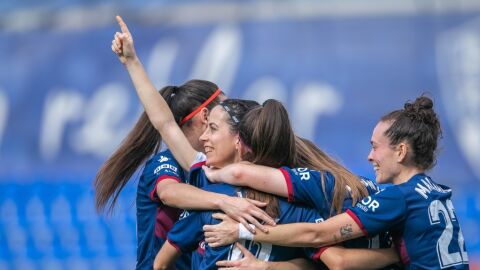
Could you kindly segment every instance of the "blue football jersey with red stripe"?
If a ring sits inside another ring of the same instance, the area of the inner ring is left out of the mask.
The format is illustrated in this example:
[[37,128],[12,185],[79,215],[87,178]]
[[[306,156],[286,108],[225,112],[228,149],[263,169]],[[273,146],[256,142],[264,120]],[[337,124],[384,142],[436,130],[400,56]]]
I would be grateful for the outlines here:
[[[168,232],[178,219],[180,214],[183,210],[164,205],[159,199],[156,192],[156,187],[159,182],[165,179],[171,179],[184,183],[186,178],[184,172],[169,150],[165,150],[155,155],[147,161],[139,181],[137,189],[136,205],[137,209],[137,260],[136,269],[152,269],[155,256],[165,241]],[[177,269],[191,269],[190,255],[186,253],[178,260]]]
[[465,247],[464,239],[459,224],[451,199],[451,188],[436,183],[425,174],[417,174],[405,183],[388,187],[376,194],[365,198],[346,212],[354,219],[366,235],[372,235],[385,230],[390,230],[394,240],[395,246],[399,252],[403,264],[409,269],[468,269],[468,257]]
[[[219,220],[212,218],[213,211],[192,211],[189,215],[177,222],[168,234],[168,241],[183,253],[188,252],[197,248],[199,242],[202,242],[204,238],[202,227],[207,224],[218,224]],[[239,241],[259,259],[267,261],[284,261],[300,257],[313,256],[315,252],[313,249],[305,250],[299,248],[285,247],[245,240]],[[288,203],[285,199],[278,199],[280,211],[276,224],[281,224],[299,222],[319,222],[323,220],[317,211],[311,208],[301,206]],[[241,258],[241,252],[233,245],[223,246],[225,247],[212,248],[205,244],[205,256],[203,260],[196,269],[217,269],[215,262],[221,260],[237,260]],[[215,184],[205,187],[205,190],[213,192],[225,194],[231,196],[237,196],[245,191],[241,188],[225,184]]]
[[[314,208],[324,217],[330,217],[335,214],[331,211],[335,180],[332,174],[326,171],[320,171],[303,168],[296,168],[292,169],[287,167],[282,167],[280,170],[284,176],[287,184],[288,192],[288,202],[302,203]],[[364,237],[347,241],[341,244],[349,248],[386,248],[391,247],[390,235],[386,232],[373,234],[370,238]],[[366,187],[370,195],[379,192],[377,185],[370,180],[359,176],[359,179]],[[352,198],[347,195],[343,203],[342,211],[345,211],[352,206]]]
[[189,174],[187,179],[187,183],[196,187],[201,188],[211,184],[211,183],[206,176],[202,167],[206,162],[206,155],[200,152],[197,155],[195,160],[192,165],[191,165]]

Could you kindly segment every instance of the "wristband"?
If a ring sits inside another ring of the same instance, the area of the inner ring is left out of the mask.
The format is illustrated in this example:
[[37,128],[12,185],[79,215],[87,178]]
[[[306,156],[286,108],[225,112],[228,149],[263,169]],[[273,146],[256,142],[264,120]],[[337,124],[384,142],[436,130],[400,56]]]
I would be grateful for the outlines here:
[[[254,236],[254,234],[249,231],[243,224],[239,223],[238,226],[238,238],[241,239],[249,240],[253,240]],[[254,228],[254,226],[253,224],[249,224],[250,227],[253,228]]]

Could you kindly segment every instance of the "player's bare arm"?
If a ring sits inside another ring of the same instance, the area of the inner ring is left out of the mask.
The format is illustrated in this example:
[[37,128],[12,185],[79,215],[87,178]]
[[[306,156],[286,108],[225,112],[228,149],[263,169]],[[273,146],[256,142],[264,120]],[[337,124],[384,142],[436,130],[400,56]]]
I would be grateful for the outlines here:
[[[320,247],[333,244],[355,238],[363,236],[363,233],[358,225],[349,215],[344,213],[333,217],[322,223],[295,223],[275,226],[268,228],[268,233],[258,231],[255,235],[246,236],[253,239],[254,241],[271,243],[277,245],[299,247]],[[239,232],[242,229],[233,230],[232,228],[240,226],[233,221],[225,218],[225,216],[218,215],[216,218],[223,219],[222,223],[215,225],[208,225],[204,226],[205,236],[205,240],[213,247],[221,246],[232,243],[239,239]]]
[[231,164],[220,169],[216,169],[205,167],[203,168],[208,178],[213,182],[221,182],[239,186],[247,186],[254,189],[284,197],[288,197],[288,191],[286,182],[284,176],[279,169],[253,164],[248,162],[242,162],[240,163]]
[[116,53],[121,63],[125,65],[138,96],[152,124],[160,133],[164,141],[172,152],[182,168],[188,171],[195,158],[197,153],[193,148],[176,122],[166,102],[157,91],[148,76],[140,60],[137,56],[134,47],[133,38],[126,24],[119,15],[116,18],[122,33],[116,33],[112,42],[112,51]]

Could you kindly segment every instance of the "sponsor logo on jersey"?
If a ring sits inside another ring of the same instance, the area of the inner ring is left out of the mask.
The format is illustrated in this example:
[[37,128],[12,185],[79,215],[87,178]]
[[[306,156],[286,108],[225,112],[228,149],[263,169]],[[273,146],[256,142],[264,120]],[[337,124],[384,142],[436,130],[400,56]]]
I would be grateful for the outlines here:
[[371,196],[367,196],[369,197],[366,197],[360,202],[356,204],[356,206],[366,212],[370,211],[375,212],[375,208],[376,210],[380,205],[378,201],[371,198]]
[[300,176],[300,180],[305,181],[309,180],[311,176],[308,168],[298,168],[293,170],[295,173],[296,174]]
[[179,220],[187,217],[188,215],[189,217],[189,212],[186,210],[185,210],[180,214],[179,219]]
[[168,164],[163,164],[159,166],[154,170],[154,174],[158,174],[162,169],[164,169],[168,172],[169,170],[173,172],[173,173],[177,173],[177,168],[175,166]]

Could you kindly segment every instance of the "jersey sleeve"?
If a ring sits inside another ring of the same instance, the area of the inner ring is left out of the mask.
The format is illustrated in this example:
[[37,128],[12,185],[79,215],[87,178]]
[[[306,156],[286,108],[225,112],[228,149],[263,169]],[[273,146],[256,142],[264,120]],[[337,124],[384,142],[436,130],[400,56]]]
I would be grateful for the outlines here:
[[144,175],[147,179],[148,190],[150,190],[150,199],[153,201],[160,201],[157,194],[156,189],[157,184],[163,180],[167,179],[171,179],[179,182],[183,182],[183,173],[182,169],[178,163],[168,151],[164,151],[159,155],[155,156],[153,160],[149,163],[145,171]]
[[167,240],[171,244],[178,250],[183,253],[194,251],[198,248],[198,244],[203,238],[203,232],[202,228],[204,224],[203,216],[208,212],[198,211],[192,211],[189,215],[183,218],[176,222],[170,231],[167,236]]
[[372,236],[396,226],[397,225],[404,221],[407,211],[405,198],[402,192],[396,186],[391,186],[374,195],[365,198],[352,207],[347,210],[347,214],[350,215],[363,231],[366,236]]
[[206,164],[206,157],[204,153],[198,152],[196,157],[190,168],[190,171],[187,179],[187,183],[196,187],[201,188],[205,187],[206,185],[211,184],[206,176],[202,166]]
[[[288,201],[291,202],[303,203],[318,210],[322,213],[329,211],[330,207],[328,196],[329,191],[333,189],[333,184],[332,177],[329,173],[303,168],[297,168],[293,169],[286,167],[282,167],[280,170],[285,178],[288,190]],[[322,183],[322,174],[324,180]]]

